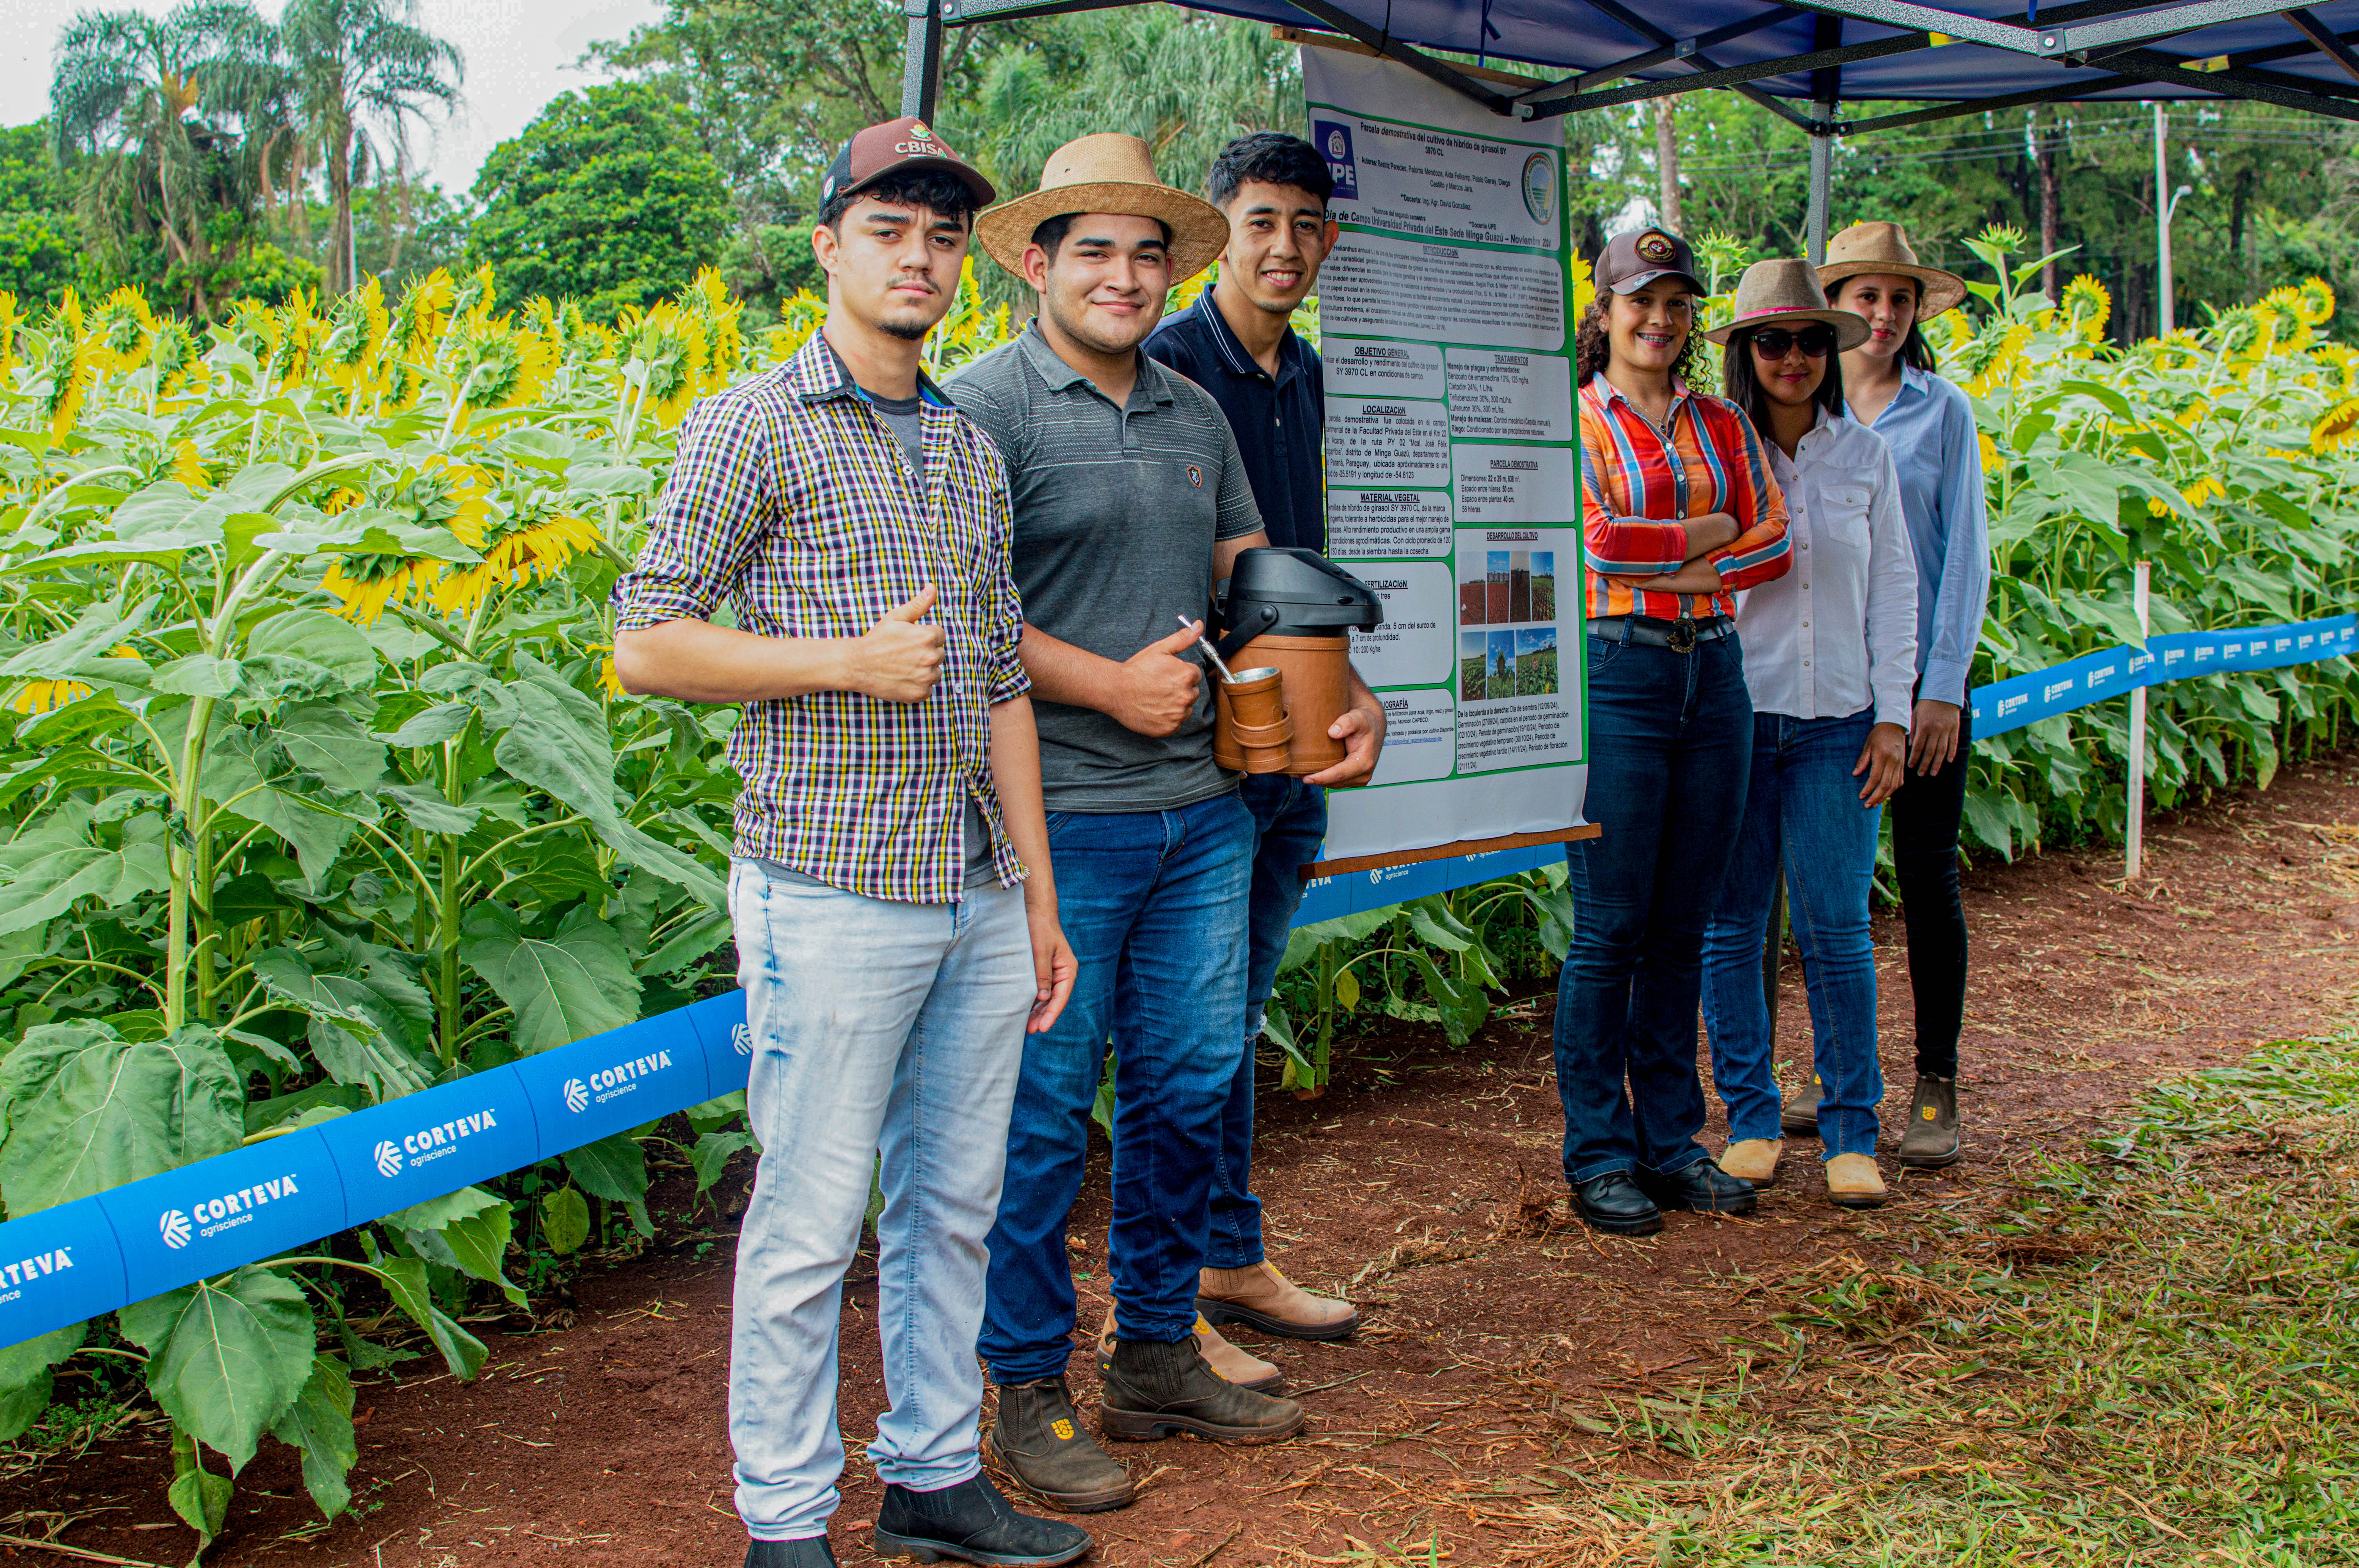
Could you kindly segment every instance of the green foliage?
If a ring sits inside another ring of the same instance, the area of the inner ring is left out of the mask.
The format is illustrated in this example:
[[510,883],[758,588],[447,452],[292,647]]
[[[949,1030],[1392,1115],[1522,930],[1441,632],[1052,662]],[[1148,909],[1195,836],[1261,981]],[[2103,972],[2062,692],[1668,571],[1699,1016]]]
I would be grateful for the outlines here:
[[697,270],[716,261],[729,217],[728,197],[716,165],[698,145],[693,128],[674,102],[644,83],[600,85],[556,99],[517,138],[496,146],[483,166],[473,191],[483,209],[468,241],[470,259],[493,265],[509,293],[577,297],[593,320],[611,321],[625,307],[645,307],[686,286]]

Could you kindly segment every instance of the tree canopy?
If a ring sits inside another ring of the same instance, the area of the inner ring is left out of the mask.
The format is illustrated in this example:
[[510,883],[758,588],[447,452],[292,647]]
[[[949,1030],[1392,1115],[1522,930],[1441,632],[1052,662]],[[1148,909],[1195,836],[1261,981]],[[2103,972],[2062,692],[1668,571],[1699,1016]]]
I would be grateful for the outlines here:
[[698,268],[717,262],[732,218],[728,189],[676,100],[647,84],[619,82],[558,97],[519,136],[496,146],[485,160],[473,189],[482,211],[470,233],[469,257],[492,265],[509,296],[577,296],[592,317],[610,321],[624,307],[647,305],[690,282]]

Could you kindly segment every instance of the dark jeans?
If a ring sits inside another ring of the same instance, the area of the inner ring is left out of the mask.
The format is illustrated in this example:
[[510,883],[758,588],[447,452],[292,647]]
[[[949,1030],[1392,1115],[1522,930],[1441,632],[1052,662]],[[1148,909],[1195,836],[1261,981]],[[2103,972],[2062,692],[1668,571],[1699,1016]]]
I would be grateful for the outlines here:
[[1815,1067],[1824,1087],[1818,1116],[1825,1158],[1875,1152],[1883,1081],[1877,1055],[1876,978],[1868,917],[1881,811],[1862,806],[1854,767],[1874,727],[1873,708],[1845,717],[1808,719],[1758,712],[1744,826],[1705,939],[1703,1003],[1716,1085],[1727,1111],[1730,1141],[1779,1140],[1781,1103],[1772,1071],[1772,1039],[1762,979],[1765,940],[1780,873],[1790,893],[1793,928],[1805,965]]
[[1954,1079],[1959,1070],[1958,1052],[1969,959],[1969,938],[1960,893],[1959,850],[1962,806],[1968,779],[1972,719],[1970,708],[1962,712],[1958,752],[1950,762],[1932,775],[1920,776],[1912,771],[1890,802],[1897,882],[1905,921],[1916,1030],[1916,1069],[1919,1074]]
[[1251,1189],[1251,1158],[1255,1108],[1255,1055],[1264,1015],[1305,889],[1300,869],[1317,859],[1327,828],[1327,810],[1323,789],[1285,773],[1245,775],[1239,795],[1254,819],[1258,840],[1252,875],[1243,1054],[1223,1110],[1221,1146],[1212,1185],[1210,1245],[1205,1266],[1223,1269],[1249,1268],[1264,1260],[1260,1203]]
[[1014,1384],[1063,1373],[1071,1347],[1077,1304],[1066,1243],[1068,1217],[1082,1183],[1090,1117],[1110,1041],[1117,1055],[1109,1260],[1120,1336],[1131,1339],[1175,1344],[1192,1334],[1199,1274],[1206,1257],[1210,1189],[1244,1034],[1246,914],[1254,850],[1254,819],[1233,792],[1176,810],[1120,814],[1049,814],[1049,844],[1063,929],[1080,964],[1070,1002],[1049,1033],[1027,1036],[1009,1130],[1006,1181],[987,1246],[986,1297],[979,1349],[995,1381]]
[[1753,714],[1736,638],[1703,642],[1688,654],[1592,636],[1587,641],[1590,756],[1585,810],[1603,836],[1567,846],[1577,928],[1560,979],[1554,1037],[1556,1069],[1565,1114],[1564,1172],[1571,1184],[1634,1167],[1668,1174],[1709,1156],[1696,1139],[1706,1117],[1696,1067],[1702,941],[1745,814],[1754,741]]

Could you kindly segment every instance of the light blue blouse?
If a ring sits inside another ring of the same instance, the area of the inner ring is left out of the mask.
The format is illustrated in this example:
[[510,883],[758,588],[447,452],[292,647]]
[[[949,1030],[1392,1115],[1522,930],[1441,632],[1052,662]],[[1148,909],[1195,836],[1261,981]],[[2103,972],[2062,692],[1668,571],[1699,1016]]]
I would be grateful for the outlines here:
[[1964,391],[1938,375],[1903,366],[1901,387],[1871,427],[1887,444],[1898,469],[1902,508],[1917,559],[1919,697],[1964,705],[1966,683],[1986,611],[1990,573],[1984,479],[1973,407]]

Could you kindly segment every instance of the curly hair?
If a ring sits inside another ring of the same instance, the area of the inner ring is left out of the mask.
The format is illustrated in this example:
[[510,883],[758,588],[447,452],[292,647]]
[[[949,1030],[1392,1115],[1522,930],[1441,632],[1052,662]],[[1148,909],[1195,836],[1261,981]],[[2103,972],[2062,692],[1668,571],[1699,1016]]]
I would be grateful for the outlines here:
[[[1612,294],[1600,291],[1577,323],[1575,341],[1576,385],[1582,385],[1607,368],[1610,359],[1610,335],[1606,320]],[[1692,383],[1692,369],[1702,337],[1691,320],[1686,340],[1671,369],[1672,375],[1684,383]]]

